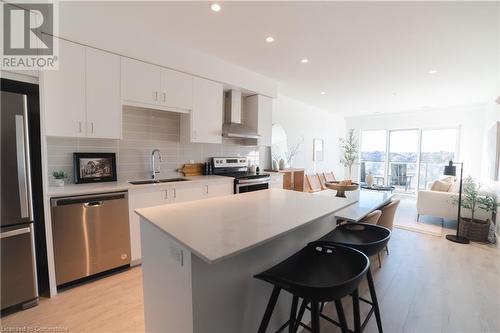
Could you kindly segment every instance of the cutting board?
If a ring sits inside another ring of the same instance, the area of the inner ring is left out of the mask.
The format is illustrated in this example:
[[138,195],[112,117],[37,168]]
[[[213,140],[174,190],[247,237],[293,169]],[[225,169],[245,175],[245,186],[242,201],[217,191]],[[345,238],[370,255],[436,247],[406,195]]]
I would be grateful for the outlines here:
[[190,176],[194,176],[203,175],[204,165],[203,163],[194,163],[192,164],[184,164],[183,166],[179,171],[183,173],[186,177]]

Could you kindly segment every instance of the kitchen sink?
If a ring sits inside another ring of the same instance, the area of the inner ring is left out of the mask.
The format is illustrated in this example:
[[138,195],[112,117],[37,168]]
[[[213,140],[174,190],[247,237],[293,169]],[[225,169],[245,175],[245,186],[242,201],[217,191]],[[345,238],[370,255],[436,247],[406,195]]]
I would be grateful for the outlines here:
[[167,183],[172,182],[189,181],[189,179],[183,178],[168,178],[166,179],[158,179],[154,180],[152,179],[148,180],[130,181],[129,183],[133,185],[141,185],[150,184]]

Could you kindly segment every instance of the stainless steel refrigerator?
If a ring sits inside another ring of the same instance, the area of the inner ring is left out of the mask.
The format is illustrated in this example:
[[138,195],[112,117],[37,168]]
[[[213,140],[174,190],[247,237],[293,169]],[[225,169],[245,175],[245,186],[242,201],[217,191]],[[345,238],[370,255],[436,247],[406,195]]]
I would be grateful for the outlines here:
[[10,92],[1,91],[1,121],[0,125],[1,141],[0,197],[1,223],[0,243],[1,247],[1,310],[18,305],[25,308],[37,304],[38,298],[37,276],[35,250],[33,208],[30,165],[27,96]]

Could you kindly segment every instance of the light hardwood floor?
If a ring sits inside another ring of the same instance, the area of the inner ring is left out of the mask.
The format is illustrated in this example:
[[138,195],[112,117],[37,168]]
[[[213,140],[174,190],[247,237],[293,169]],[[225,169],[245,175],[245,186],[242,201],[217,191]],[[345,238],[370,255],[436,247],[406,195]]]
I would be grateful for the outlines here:
[[[459,245],[447,241],[443,238],[399,229],[395,229],[390,244],[390,256],[383,256],[383,266],[380,270],[375,259],[373,263],[374,276],[380,304],[385,332],[500,332],[500,252],[497,247],[474,244],[468,245]],[[53,299],[44,299],[37,307],[2,318],[2,327],[25,326],[52,326],[67,327],[70,332],[144,332],[141,268],[134,268],[127,271],[81,286],[63,292]],[[322,322],[322,332],[340,332],[330,324]],[[365,332],[377,332],[374,317],[368,325]],[[347,299],[345,305],[348,318],[352,321],[350,303]],[[366,285],[363,282],[361,295],[368,297]],[[326,312],[332,311],[328,304]],[[367,310],[362,307],[363,314]]]

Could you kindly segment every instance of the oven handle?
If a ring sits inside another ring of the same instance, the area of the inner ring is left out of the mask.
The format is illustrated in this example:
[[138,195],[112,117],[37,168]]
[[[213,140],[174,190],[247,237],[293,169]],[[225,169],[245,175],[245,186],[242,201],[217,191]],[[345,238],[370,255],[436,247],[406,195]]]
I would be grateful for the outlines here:
[[261,178],[257,180],[247,179],[241,179],[237,180],[237,184],[254,185],[262,184],[270,182],[270,177],[266,177],[268,178]]

